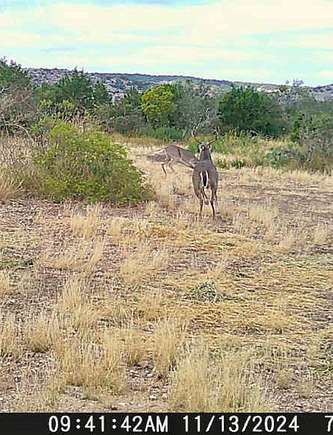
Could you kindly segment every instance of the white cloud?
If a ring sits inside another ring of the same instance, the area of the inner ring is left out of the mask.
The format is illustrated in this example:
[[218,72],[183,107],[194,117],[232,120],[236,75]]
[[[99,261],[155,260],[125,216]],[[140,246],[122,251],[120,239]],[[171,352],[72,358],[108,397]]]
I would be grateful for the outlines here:
[[[333,0],[217,0],[210,3],[180,6],[149,4],[114,4],[108,6],[62,2],[36,7],[28,7],[0,12],[0,48],[9,50],[11,54],[23,48],[28,51],[24,54],[20,53],[18,61],[36,65],[62,66],[81,65],[87,68],[91,65],[102,68],[114,65],[123,70],[130,64],[137,65],[143,72],[146,66],[153,72],[160,69],[176,71],[178,65],[187,63],[194,73],[209,72],[209,65],[217,64],[223,66],[234,62],[240,68],[241,62],[248,62],[244,70],[257,70],[260,63],[266,63],[262,70],[269,71],[269,64],[274,56],[273,52],[262,54],[259,46],[253,47],[253,36],[269,35],[269,47],[285,49],[292,48],[303,48],[316,49],[316,55],[325,55],[320,50],[330,50],[333,45],[333,32],[318,33],[332,27]],[[46,48],[65,48],[69,46],[75,49],[68,54],[59,52],[48,57],[45,53]],[[209,75],[217,76],[213,70]],[[268,48],[263,41],[263,47]],[[186,74],[191,71],[182,71]],[[249,67],[251,60],[253,65]]]
[[[99,35],[122,31],[128,33],[140,31],[147,32],[158,32],[176,28],[182,31],[183,37],[193,38],[199,41],[209,41],[214,44],[216,36],[222,37],[270,32],[331,27],[333,14],[333,2],[325,0],[294,0],[290,3],[290,0],[222,0],[212,3],[197,5],[185,5],[181,7],[154,5],[137,5],[133,4],[105,6],[89,5],[59,4],[48,7],[46,18],[53,24]],[[38,12],[42,15],[46,10]]]

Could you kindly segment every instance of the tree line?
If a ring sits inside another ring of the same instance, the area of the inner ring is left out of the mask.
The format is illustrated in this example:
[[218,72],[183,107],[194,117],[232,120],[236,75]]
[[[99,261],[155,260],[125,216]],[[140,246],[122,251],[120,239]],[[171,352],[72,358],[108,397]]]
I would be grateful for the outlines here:
[[282,159],[294,154],[303,153],[304,160],[311,159],[318,151],[324,159],[332,160],[333,122],[333,102],[318,102],[298,82],[291,86],[281,86],[277,94],[269,95],[250,87],[235,86],[222,95],[212,95],[210,88],[204,84],[187,81],[155,85],[141,93],[134,88],[129,89],[122,99],[113,102],[104,83],[100,81],[94,82],[85,72],[75,70],[53,84],[45,83],[39,86],[33,85],[29,74],[18,64],[0,58],[0,131],[10,134],[21,132],[33,135],[41,135],[48,124],[55,120],[87,122],[98,126],[106,132],[117,132],[128,135],[142,135],[155,137],[164,140],[185,140],[193,134],[209,135],[214,131],[219,133],[221,137],[231,131],[238,134],[271,138],[287,138],[300,147],[275,154]]

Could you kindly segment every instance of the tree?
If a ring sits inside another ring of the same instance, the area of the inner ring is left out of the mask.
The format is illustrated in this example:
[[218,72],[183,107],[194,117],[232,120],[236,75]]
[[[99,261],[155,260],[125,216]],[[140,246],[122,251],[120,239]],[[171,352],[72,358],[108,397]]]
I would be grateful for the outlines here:
[[136,88],[130,88],[122,99],[116,101],[112,104],[103,104],[98,106],[94,111],[95,118],[99,124],[105,131],[117,131],[123,134],[137,132],[146,124],[145,121],[141,106],[141,94]]
[[177,83],[176,102],[176,109],[172,116],[172,120],[174,127],[185,132],[190,132],[193,130],[206,130],[206,132],[210,131],[213,129],[216,118],[217,107],[215,99],[210,96],[209,88],[201,83],[198,86],[189,81],[181,83]]
[[29,75],[23,70],[21,66],[12,61],[8,62],[5,58],[0,58],[0,94],[12,87],[19,88],[27,87],[31,87],[31,81]]
[[22,68],[22,67],[14,62],[9,62],[5,59],[0,59],[0,130],[5,130],[10,133],[17,131],[25,131],[34,119],[36,109],[31,80],[28,74]]
[[100,105],[112,103],[105,86],[101,81],[94,84],[88,75],[82,71],[75,70],[70,74],[68,74],[56,83],[51,85],[49,84],[44,84],[39,88],[38,92],[39,108],[47,114],[50,115],[56,114],[65,119],[71,119],[75,116],[83,116]]
[[208,88],[201,83],[195,84],[189,81],[169,84],[163,84],[155,86],[145,91],[142,97],[142,110],[147,120],[155,129],[160,128],[172,128],[180,133],[180,135],[188,133],[194,129],[211,129],[214,123],[216,116],[216,102],[211,96]]
[[254,132],[257,134],[262,134],[274,137],[282,133],[286,127],[286,123],[283,117],[283,112],[278,103],[267,95],[250,87],[245,88],[241,87],[233,87],[222,99],[219,104],[218,112],[221,128],[225,130],[234,130],[238,132]]
[[161,85],[157,85],[145,91],[142,97],[142,110],[149,123],[154,127],[168,127],[172,126],[172,116],[176,110],[177,88],[174,84],[162,84]]

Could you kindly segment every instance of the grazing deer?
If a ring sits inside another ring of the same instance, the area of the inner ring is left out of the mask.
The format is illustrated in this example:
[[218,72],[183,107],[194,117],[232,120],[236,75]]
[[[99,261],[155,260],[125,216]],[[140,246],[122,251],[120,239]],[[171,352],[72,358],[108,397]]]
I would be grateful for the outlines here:
[[[202,214],[203,203],[207,204],[211,204],[213,215],[214,220],[216,215],[214,204],[217,200],[218,177],[218,173],[216,168],[213,163],[211,156],[211,144],[213,141],[206,143],[202,143],[199,145],[200,151],[200,155],[198,163],[195,165],[192,176],[192,181],[195,194],[199,200],[200,204],[200,219]],[[207,196],[205,189],[211,189],[211,196],[210,201]]]
[[148,159],[155,162],[162,162],[161,165],[166,176],[167,172],[165,166],[169,167],[174,173],[173,165],[177,163],[182,164],[187,167],[193,169],[198,162],[199,161],[194,154],[190,151],[173,144],[172,144],[155,154],[148,156]]

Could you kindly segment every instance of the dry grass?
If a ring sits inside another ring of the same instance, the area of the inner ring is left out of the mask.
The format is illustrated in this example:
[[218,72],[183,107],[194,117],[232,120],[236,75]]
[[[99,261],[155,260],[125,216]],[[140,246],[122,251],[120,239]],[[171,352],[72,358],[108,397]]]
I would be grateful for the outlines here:
[[82,237],[85,239],[95,236],[101,223],[100,215],[101,213],[101,206],[97,204],[97,205],[87,207],[86,214],[72,212],[70,218],[70,226],[73,232],[77,236]]
[[318,224],[315,228],[313,232],[313,242],[317,245],[322,245],[326,243],[329,236],[329,232],[328,225],[324,224]]
[[177,411],[198,412],[196,411],[206,412],[210,410],[211,406],[211,400],[213,376],[209,366],[209,356],[207,347],[187,351],[185,355],[177,362],[177,366],[172,375],[172,379],[169,402],[172,410]]
[[120,242],[123,238],[124,230],[128,224],[128,219],[127,219],[120,217],[113,217],[108,220],[107,234],[111,236],[111,240],[114,242]]
[[10,199],[14,198],[17,195],[18,191],[18,187],[15,182],[6,175],[3,173],[1,174],[0,175],[0,202],[6,202]]
[[91,302],[86,304],[77,306],[70,314],[69,321],[71,325],[75,330],[79,331],[80,334],[84,334],[85,332],[90,330],[95,324],[98,318],[98,316]]
[[114,208],[109,204],[91,207],[80,204],[61,205],[35,199],[10,201],[0,209],[0,270],[0,307],[0,362],[5,361],[0,370],[0,410],[25,410],[103,411],[105,407],[134,412],[179,410],[188,411],[318,411],[328,408],[332,360],[330,351],[331,329],[328,324],[330,303],[331,257],[331,178],[297,172],[288,174],[267,168],[224,170],[219,191],[220,214],[213,223],[208,207],[202,221],[197,220],[198,206],[191,187],[191,171],[180,166],[165,178],[159,164],[147,162],[144,155],[153,150],[139,146],[129,152],[157,189],[157,199],[139,207]]
[[167,318],[158,323],[152,337],[152,341],[153,349],[152,348],[154,366],[157,372],[161,375],[166,376],[171,368],[174,366],[178,352],[180,351],[184,343],[186,327],[183,323],[176,319]]
[[60,395],[64,392],[65,388],[64,379],[57,373],[52,372],[48,379],[41,386],[37,377],[34,378],[33,386],[30,386],[28,393],[22,394],[19,395],[13,407],[14,412],[49,412],[57,406]]
[[293,230],[288,230],[283,236],[280,241],[278,246],[281,250],[282,251],[287,252],[291,250],[296,247],[298,239],[298,236],[297,231]]
[[27,319],[23,335],[26,343],[29,349],[34,352],[47,352],[52,346],[58,340],[60,336],[60,328],[57,316],[42,312],[36,316],[37,315],[33,315]]
[[237,206],[233,204],[227,203],[221,198],[219,202],[219,212],[220,216],[224,219],[233,219],[233,217],[239,213],[239,210]]
[[126,361],[129,366],[135,366],[146,358],[147,358],[147,354],[146,341],[144,335],[130,323],[129,325],[126,325],[117,331],[116,335],[124,343],[123,350],[123,355],[125,355]]
[[162,210],[160,206],[157,202],[153,201],[150,201],[145,207],[145,215],[148,217],[152,219],[155,219],[162,214]]
[[87,302],[87,298],[86,293],[87,283],[85,279],[79,276],[75,276],[68,279],[65,284],[61,293],[58,299],[58,306],[61,311],[67,311],[71,312],[83,305]]
[[11,287],[9,273],[6,271],[0,271],[0,297],[2,297],[10,293],[11,293],[12,289]]
[[12,356],[17,358],[21,355],[22,351],[20,340],[20,333],[18,325],[16,319],[14,315],[6,315],[5,312],[0,312],[0,356],[6,357],[7,356]]
[[187,411],[196,412],[200,411],[213,412],[218,412],[222,409],[226,412],[259,412],[272,411],[274,407],[273,403],[267,392],[267,387],[261,375],[255,372],[254,365],[250,358],[250,354],[246,352],[230,352],[225,354],[221,360],[215,360],[210,357],[207,347],[200,347],[189,350],[179,362],[173,375],[170,396],[170,406],[176,411]]
[[277,218],[278,214],[278,210],[276,207],[272,207],[272,206],[268,204],[266,205],[253,205],[249,207],[249,211],[248,212],[251,219],[265,226],[267,230],[268,230],[275,226],[275,219]]
[[57,269],[79,271],[90,274],[103,256],[104,248],[104,240],[100,238],[92,241],[81,241],[78,246],[70,246],[65,249],[63,253],[56,256],[49,252],[44,255],[41,259],[41,266]]
[[230,352],[223,356],[221,364],[220,373],[218,384],[216,402],[216,411],[220,409],[231,412],[236,410],[240,412],[268,412],[274,410],[274,405],[271,398],[267,392],[268,388],[268,384],[264,380],[261,373],[256,368],[254,362],[255,357],[248,352]]
[[275,376],[275,380],[277,384],[277,386],[281,389],[289,389],[291,386],[292,381],[293,377],[293,373],[291,369],[286,367],[278,370]]
[[297,386],[297,390],[299,394],[302,398],[308,399],[311,398],[314,393],[314,378],[312,374],[311,373],[307,373],[307,375],[301,378],[298,383]]
[[295,228],[297,229],[288,229],[284,232],[282,234],[281,238],[279,242],[278,247],[282,252],[287,252],[302,248],[304,248],[306,241],[307,235],[305,231],[301,229]]
[[165,307],[166,300],[165,296],[161,291],[157,290],[157,291],[148,292],[138,297],[134,306],[134,314],[138,317],[147,321],[156,321],[160,319],[164,315],[166,315],[166,305]]
[[142,151],[150,150],[151,152],[151,147],[161,147],[166,146],[164,141],[160,139],[149,137],[151,136],[131,136],[123,135],[119,133],[113,133],[112,135],[113,141],[121,143],[131,146],[130,151],[131,151],[130,156],[142,155]]
[[75,330],[80,331],[81,334],[85,334],[95,323],[97,319],[97,313],[90,301],[88,295],[89,292],[88,285],[85,278],[75,276],[66,282],[61,294],[60,294],[57,305],[59,312],[67,315],[67,325],[71,325]]
[[125,387],[125,375],[124,370],[121,344],[113,338],[106,335],[102,345],[75,338],[62,343],[57,349],[57,356],[58,370],[64,378],[66,384],[78,386],[82,386],[88,389],[106,389],[118,393]]
[[125,284],[131,286],[136,286],[151,279],[159,273],[161,269],[167,267],[169,255],[165,248],[154,249],[150,244],[147,243],[142,245],[134,252],[128,252],[125,258],[120,265],[119,275]]

